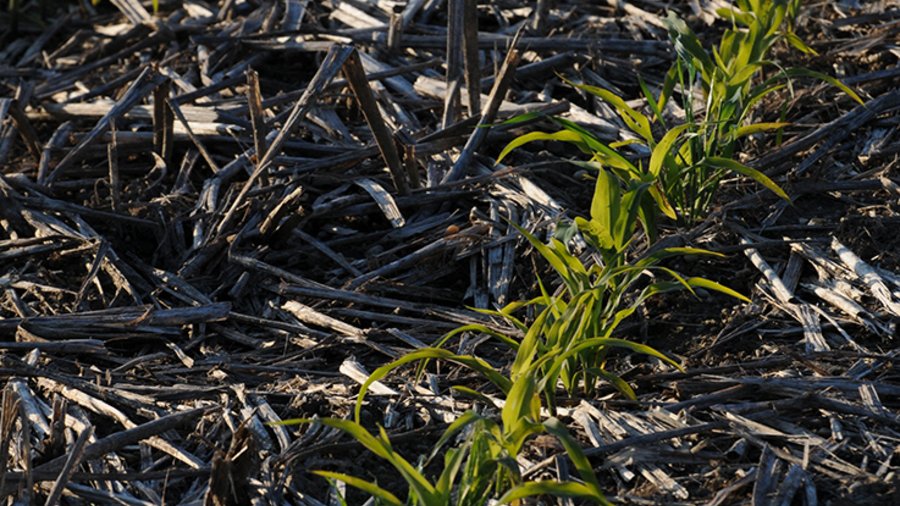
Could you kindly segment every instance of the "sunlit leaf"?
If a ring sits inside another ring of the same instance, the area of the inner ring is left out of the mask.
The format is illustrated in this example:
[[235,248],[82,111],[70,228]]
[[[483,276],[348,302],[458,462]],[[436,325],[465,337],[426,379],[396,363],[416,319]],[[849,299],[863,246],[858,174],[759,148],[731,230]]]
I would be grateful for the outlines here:
[[821,80],[836,87],[845,93],[861,105],[865,105],[865,102],[849,87],[837,79],[826,74],[803,68],[793,68],[783,71],[789,77],[809,77]]
[[523,498],[544,495],[549,495],[557,497],[565,497],[590,499],[599,504],[612,506],[606,499],[601,496],[598,497],[592,489],[584,484],[572,482],[559,482],[546,480],[546,481],[528,482],[513,488],[503,495],[497,502],[498,505],[508,504]]
[[550,418],[544,422],[545,429],[562,443],[568,456],[573,463],[581,478],[587,487],[591,488],[596,496],[604,500],[597,480],[590,463],[585,456],[580,446],[574,438],[568,432],[564,424],[555,418]]
[[652,137],[649,120],[642,114],[631,107],[620,97],[608,90],[595,86],[583,84],[577,84],[567,81],[571,85],[577,88],[590,93],[602,99],[612,105],[622,119],[630,129],[642,137],[648,142],[652,142]]
[[710,157],[705,161],[709,164],[713,166],[733,171],[749,177],[762,185],[786,201],[790,202],[788,195],[773,181],[769,177],[757,170],[742,164],[732,159],[717,157]]
[[717,291],[745,302],[750,303],[750,299],[742,294],[730,288],[705,278],[699,277],[692,277],[687,279],[687,282],[692,286]]
[[609,242],[602,245],[605,248],[612,247],[612,233],[614,224],[618,217],[620,210],[620,190],[618,180],[608,171],[601,169],[597,175],[590,213],[592,221],[596,221],[600,229],[604,233],[605,237],[601,236],[604,240],[608,238]]
[[638,73],[637,77],[642,93],[657,121],[664,124],[662,113],[662,111],[658,102],[654,97],[643,78]]
[[422,360],[444,360],[454,362],[467,367],[481,374],[499,388],[507,392],[511,385],[510,380],[503,376],[485,361],[477,357],[469,355],[457,355],[447,350],[435,348],[426,348],[411,352],[382,367],[376,369],[362,386],[358,395],[355,408],[355,418],[359,421],[365,394],[372,383],[381,379],[394,370],[406,364]]
[[787,31],[784,35],[788,43],[796,49],[806,54],[818,57],[819,53],[810,47],[792,31]]
[[664,20],[675,40],[676,50],[683,58],[687,59],[694,58],[699,62],[702,69],[706,73],[711,72],[715,66],[709,55],[702,47],[697,37],[684,21],[682,21],[674,12],[668,11],[668,17]]
[[535,111],[516,115],[504,121],[490,125],[485,125],[486,127],[495,126],[502,126],[519,124],[545,117],[546,113]]
[[[450,424],[445,430],[433,448],[430,458],[438,454],[441,448],[445,445],[456,435],[467,426],[478,421],[485,420],[482,416],[472,411],[466,411]],[[478,393],[478,394],[483,396],[483,394]]]
[[613,385],[613,387],[630,400],[637,400],[637,396],[631,386],[623,379],[619,376],[601,368],[593,368],[590,370]]
[[734,136],[735,138],[739,138],[759,133],[780,129],[792,125],[788,122],[765,122],[763,123],[758,123],[742,126],[736,129]]
[[512,224],[547,261],[551,266],[568,284],[575,283],[568,270],[566,263],[561,260],[549,247],[534,236],[529,232],[517,224]]
[[498,156],[496,163],[500,163],[509,153],[515,149],[531,142],[540,141],[561,141],[573,143],[582,146],[584,150],[586,147],[581,136],[574,132],[567,130],[560,130],[562,131],[552,133],[542,132],[532,132],[519,136],[506,145]]
[[315,470],[311,473],[322,477],[343,482],[375,497],[391,505],[399,506],[403,506],[403,502],[398,499],[395,495],[388,491],[371,482],[355,477],[341,473],[319,470]]
[[610,148],[617,149],[633,145],[638,145],[643,146],[647,143],[638,139],[635,139],[627,139],[619,141],[611,142],[609,145]]
[[669,156],[672,148],[674,144],[682,133],[691,126],[688,124],[683,124],[670,129],[662,138],[653,149],[649,165],[649,171],[654,177],[658,177],[663,164],[667,156]]
[[753,75],[760,69],[761,65],[758,63],[750,63],[740,68],[729,80],[727,84],[730,86],[742,85],[752,78]]

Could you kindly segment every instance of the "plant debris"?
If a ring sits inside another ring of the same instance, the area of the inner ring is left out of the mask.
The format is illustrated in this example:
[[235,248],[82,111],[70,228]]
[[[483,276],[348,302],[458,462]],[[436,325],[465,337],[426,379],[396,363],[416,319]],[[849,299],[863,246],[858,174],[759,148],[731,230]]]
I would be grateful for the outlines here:
[[[623,121],[606,103],[564,83],[556,74],[608,89],[642,108],[636,74],[658,89],[673,58],[663,2],[516,2],[328,0],[159,2],[158,14],[137,0],[116,0],[96,6],[25,2],[0,17],[0,368],[5,385],[0,406],[0,490],[18,503],[330,504],[334,488],[310,470],[327,469],[371,479],[403,498],[406,488],[355,441],[324,425],[279,425],[286,418],[351,417],[360,384],[385,363],[434,344],[459,325],[479,324],[507,336],[522,336],[519,328],[480,312],[531,297],[554,280],[516,226],[545,239],[562,218],[588,214],[592,190],[563,146],[535,142],[495,164],[503,145],[558,115],[589,129],[607,142],[628,140]],[[606,497],[621,504],[886,504],[899,502],[900,380],[896,372],[900,310],[900,186],[898,9],[889,2],[840,2],[804,5],[795,29],[820,56],[780,55],[839,78],[861,96],[862,106],[832,87],[801,79],[766,100],[758,117],[791,123],[779,135],[749,136],[740,161],[769,175],[793,198],[792,204],[742,181],[726,181],[708,219],[688,228],[662,227],[661,242],[729,253],[728,259],[681,260],[682,271],[725,282],[753,298],[752,305],[707,292],[662,298],[617,334],[683,359],[685,372],[640,355],[617,354],[616,372],[636,389],[637,401],[626,400],[607,384],[589,397],[560,397],[556,414],[585,449]],[[371,386],[362,414],[367,426],[381,425],[410,463],[428,453],[447,425],[478,402],[447,387],[462,384],[493,397],[486,381],[448,363],[429,368],[420,379],[404,369]],[[525,479],[574,476],[561,446],[537,437],[518,461]],[[720,33],[719,2],[703,0],[670,6],[704,38]],[[476,352],[498,368],[508,367],[511,355],[484,336],[469,332],[453,343],[455,354]],[[367,497],[347,490],[352,504]]]

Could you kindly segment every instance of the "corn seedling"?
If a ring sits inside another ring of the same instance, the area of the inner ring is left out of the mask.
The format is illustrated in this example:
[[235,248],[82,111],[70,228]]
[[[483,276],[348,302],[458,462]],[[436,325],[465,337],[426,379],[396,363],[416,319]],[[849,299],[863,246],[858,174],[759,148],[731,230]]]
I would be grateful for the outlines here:
[[[564,283],[558,295],[548,293],[540,282],[541,295],[528,301],[515,302],[499,310],[481,310],[485,313],[504,319],[525,334],[521,342],[478,324],[463,326],[449,333],[433,347],[412,352],[375,371],[361,389],[357,402],[357,417],[368,387],[395,369],[409,363],[418,362],[420,374],[428,360],[445,360],[461,365],[479,373],[503,393],[506,399],[502,412],[504,427],[510,431],[507,439],[520,445],[524,439],[512,436],[518,431],[517,420],[539,421],[541,394],[552,413],[556,405],[556,391],[560,384],[570,393],[580,388],[590,394],[601,380],[608,381],[629,398],[635,397],[630,385],[607,367],[610,353],[617,348],[653,356],[678,368],[677,363],[650,347],[612,336],[620,324],[651,297],[676,290],[693,291],[695,287],[710,289],[747,301],[745,296],[703,277],[686,278],[660,264],[666,257],[693,254],[722,256],[705,250],[692,248],[672,248],[660,250],[634,261],[627,259],[628,246],[643,215],[652,183],[632,179],[624,192],[616,175],[600,166],[596,182],[590,218],[575,218],[574,227],[599,254],[601,260],[585,262],[569,251],[565,243],[554,237],[546,245],[523,228],[514,225],[550,265]],[[442,348],[450,339],[468,330],[493,336],[516,351],[515,359],[506,375],[477,356],[454,354]],[[537,315],[529,325],[517,318],[513,313],[527,307],[532,307]]]
[[[784,128],[788,123],[780,122],[748,124],[748,119],[754,108],[765,96],[784,87],[783,80],[799,77],[814,77],[834,85],[861,103],[861,99],[850,89],[830,76],[804,69],[783,69],[768,58],[773,46],[782,40],[806,54],[814,53],[790,28],[800,2],[793,0],[738,0],[731,9],[719,9],[718,14],[733,22],[733,27],[725,32],[717,48],[713,47],[711,53],[704,49],[691,29],[675,15],[670,12],[667,22],[677,56],[675,64],[668,74],[660,96],[655,99],[646,86],[642,86],[644,97],[653,113],[653,119],[664,125],[662,110],[676,83],[680,87],[685,120],[683,125],[668,130],[658,145],[653,148],[649,170],[662,180],[664,191],[678,210],[684,223],[692,223],[704,217],[725,174],[735,172],[753,179],[786,200],[788,195],[763,174],[734,160],[739,140],[746,135]],[[778,70],[774,77],[756,84],[765,67],[774,67]],[[697,94],[704,100],[699,104],[694,101]]]
[[[766,95],[790,85],[791,78],[813,77],[834,85],[860,103],[861,99],[849,88],[830,76],[800,68],[783,69],[768,58],[772,48],[781,39],[804,53],[814,54],[789,27],[800,3],[795,0],[737,0],[732,9],[719,9],[719,14],[734,23],[723,36],[719,45],[708,52],[687,24],[670,12],[667,21],[677,60],[666,76],[660,93],[656,97],[641,79],[639,84],[651,114],[647,115],[629,106],[622,98],[603,88],[567,82],[609,104],[636,138],[606,146],[586,129],[560,118],[553,119],[562,129],[554,133],[532,132],[514,139],[500,154],[498,162],[518,146],[537,140],[555,140],[573,143],[592,158],[587,162],[575,162],[590,168],[611,170],[627,187],[636,184],[647,185],[646,195],[641,196],[640,219],[651,241],[655,239],[654,213],[650,213],[652,203],[664,215],[686,225],[704,217],[724,176],[730,172],[749,177],[784,199],[789,200],[785,192],[764,174],[733,159],[739,140],[747,135],[781,129],[789,124],[782,122],[748,123],[752,111]],[[682,124],[670,127],[663,112],[678,87],[684,116]],[[652,154],[647,164],[630,162],[619,150],[633,144],[642,146]],[[775,75],[758,84],[759,77],[766,67],[776,67]]]
[[[561,293],[552,295],[542,288],[542,295],[526,302],[514,303],[498,311],[486,311],[506,320],[521,329],[525,335],[518,347],[512,373],[530,365],[537,368],[544,397],[551,408],[555,405],[555,392],[558,382],[570,393],[579,388],[590,394],[600,380],[608,381],[630,399],[636,397],[628,383],[608,369],[609,354],[613,349],[620,348],[655,357],[676,367],[677,363],[650,347],[629,341],[612,337],[619,325],[630,316],[649,298],[663,293],[700,287],[721,292],[744,300],[748,300],[735,291],[702,277],[686,278],[658,263],[665,258],[677,255],[693,254],[716,255],[712,252],[691,248],[674,248],[664,249],[633,262],[625,262],[622,254],[613,255],[607,251],[604,257],[615,257],[611,263],[599,262],[589,266],[569,252],[564,243],[554,238],[546,245],[524,230],[519,230],[550,264],[563,281]],[[532,306],[538,314],[528,326],[514,317],[512,313],[526,306]],[[596,228],[593,223],[582,220],[579,227],[590,243],[598,244],[603,238],[591,238]],[[469,326],[468,330],[483,330]],[[554,357],[546,361],[540,357]]]
[[[577,443],[558,420],[551,418],[539,424],[528,418],[519,420],[511,432],[490,418],[468,411],[461,416],[448,427],[427,459],[420,459],[419,465],[413,465],[394,450],[384,429],[380,427],[377,435],[371,433],[355,421],[327,418],[286,420],[282,424],[320,423],[341,430],[352,437],[369,451],[388,462],[402,477],[408,488],[406,501],[401,501],[394,493],[383,488],[376,483],[354,476],[330,471],[312,471],[317,475],[332,481],[340,481],[371,495],[377,504],[396,506],[483,506],[489,498],[496,500],[498,504],[521,504],[522,498],[538,495],[581,498],[605,505],[610,504],[602,495],[590,465]],[[521,448],[520,436],[548,433],[556,437],[566,450],[583,482],[523,481],[516,458]],[[443,452],[444,465],[436,480],[430,481],[423,469]],[[446,446],[463,432],[464,438],[460,445],[444,450]]]
[[[629,317],[649,298],[659,294],[679,290],[692,291],[697,287],[718,291],[746,301],[745,296],[703,277],[686,278],[658,263],[670,256],[691,254],[718,255],[709,251],[692,248],[675,248],[663,249],[631,263],[626,262],[624,250],[602,249],[604,261],[587,265],[569,251],[563,242],[553,237],[547,245],[522,228],[518,229],[547,261],[564,282],[560,295],[551,295],[541,286],[541,295],[528,301],[515,302],[499,310],[481,310],[487,314],[502,318],[523,332],[524,338],[520,341],[477,324],[463,326],[449,333],[432,348],[418,350],[374,371],[360,392],[357,403],[358,413],[369,385],[401,366],[414,362],[420,362],[420,372],[428,360],[445,360],[461,365],[479,373],[503,393],[506,399],[502,413],[505,427],[513,434],[518,431],[517,420],[538,420],[541,403],[538,396],[542,395],[551,411],[556,407],[556,389],[560,384],[570,393],[579,388],[591,393],[600,380],[608,381],[629,398],[636,397],[627,382],[608,369],[609,353],[616,349],[623,349],[655,357],[676,367],[677,363],[650,347],[612,336],[622,321]],[[457,335],[468,330],[493,336],[517,351],[508,374],[494,368],[484,360],[472,355],[458,355],[440,347]],[[597,209],[591,220],[579,220],[577,224],[590,243],[599,244],[610,239],[596,234],[598,215],[614,212],[608,207]],[[515,311],[531,306],[538,314],[529,325],[514,316]],[[666,276],[667,280],[650,279],[651,275]],[[522,438],[509,437],[521,445]]]

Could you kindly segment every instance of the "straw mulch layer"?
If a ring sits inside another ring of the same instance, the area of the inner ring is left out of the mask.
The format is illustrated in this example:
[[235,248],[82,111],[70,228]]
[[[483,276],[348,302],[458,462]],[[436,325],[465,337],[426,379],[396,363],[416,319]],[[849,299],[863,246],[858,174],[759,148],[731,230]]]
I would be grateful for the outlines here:
[[[404,493],[395,476],[354,442],[322,427],[266,425],[292,417],[349,416],[359,385],[375,367],[434,341],[461,324],[479,322],[515,333],[471,309],[493,307],[537,294],[537,279],[556,281],[509,223],[541,232],[564,215],[586,214],[592,187],[563,158],[580,156],[554,144],[531,144],[497,166],[493,160],[506,142],[543,121],[478,128],[526,112],[562,115],[589,127],[609,141],[622,139],[623,127],[609,107],[564,85],[555,72],[638,99],[637,74],[656,87],[671,63],[672,51],[662,22],[667,2],[536,2],[497,1],[449,15],[442,1],[161,2],[158,17],[133,0],[98,5],[24,2],[16,15],[0,13],[0,369],[4,385],[0,421],[1,493],[21,503],[227,504],[325,504],[330,499],[327,484],[307,471],[324,468],[354,474]],[[782,48],[780,59],[838,76],[865,98],[865,108],[825,84],[801,80],[766,102],[758,118],[776,121],[786,103],[789,122],[780,144],[772,135],[744,143],[744,161],[777,179],[795,199],[792,207],[746,181],[729,181],[709,220],[691,230],[665,230],[668,240],[729,253],[725,260],[675,263],[680,272],[710,277],[753,296],[752,306],[707,293],[658,299],[621,334],[683,359],[684,374],[639,357],[619,356],[615,367],[637,390],[639,401],[629,403],[607,386],[595,397],[566,399],[558,414],[583,444],[609,497],[624,504],[898,504],[900,405],[896,327],[900,313],[900,149],[900,11],[885,2],[840,1],[806,6],[796,30],[821,56],[808,58]],[[398,449],[414,462],[471,403],[447,389],[453,384],[484,387],[478,376],[441,364],[414,385],[411,370],[393,374],[366,401],[364,422],[384,425]],[[521,467],[528,478],[563,476],[567,467],[559,447],[531,442]],[[711,15],[719,2],[699,1],[677,9],[710,42],[723,28]],[[502,366],[510,356],[493,342],[472,334],[453,346]]]

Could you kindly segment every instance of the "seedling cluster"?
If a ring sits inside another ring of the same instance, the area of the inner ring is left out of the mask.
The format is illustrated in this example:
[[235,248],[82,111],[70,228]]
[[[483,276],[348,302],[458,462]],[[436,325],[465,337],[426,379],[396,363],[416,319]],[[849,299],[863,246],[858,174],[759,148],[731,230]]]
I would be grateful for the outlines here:
[[[788,127],[784,121],[752,122],[754,108],[771,93],[791,86],[794,78],[812,77],[836,86],[860,103],[856,93],[831,77],[801,68],[784,68],[772,59],[772,49],[781,41],[804,53],[814,53],[791,29],[800,3],[796,0],[736,0],[731,8],[718,10],[719,16],[730,24],[717,47],[707,49],[684,21],[670,13],[666,21],[676,58],[657,93],[637,76],[646,112],[637,109],[607,89],[562,79],[568,84],[609,104],[632,134],[628,140],[606,144],[585,127],[564,118],[549,118],[559,129],[553,132],[533,131],[517,137],[500,152],[498,162],[523,145],[537,141],[559,141],[574,144],[588,159],[571,161],[592,173],[594,188],[589,215],[561,225],[547,244],[514,224],[530,245],[549,263],[561,284],[555,287],[539,281],[540,295],[496,310],[481,311],[517,328],[524,337],[507,336],[483,325],[467,325],[450,332],[434,347],[418,350],[376,370],[359,391],[354,420],[293,420],[285,423],[319,423],[342,430],[390,464],[409,485],[405,502],[375,483],[344,474],[322,471],[318,475],[348,484],[374,496],[378,504],[438,506],[452,505],[515,504],[530,496],[576,497],[599,504],[609,504],[583,451],[555,415],[558,393],[590,395],[603,380],[631,399],[636,398],[632,387],[611,368],[616,349],[647,355],[680,369],[678,362],[649,346],[616,337],[616,329],[651,297],[674,291],[714,290],[749,303],[745,296],[708,278],[682,275],[663,264],[666,258],[687,255],[722,256],[697,248],[654,248],[661,222],[687,227],[707,217],[724,177],[732,173],[748,177],[788,202],[787,193],[762,172],[737,161],[743,137]],[[401,367],[416,362],[419,375],[434,360],[454,363],[482,375],[499,393],[502,403],[462,385],[453,390],[477,399],[487,408],[482,412],[468,411],[451,424],[430,455],[412,463],[395,452],[383,428],[373,434],[361,425],[361,408],[371,385]],[[579,481],[524,481],[516,459],[531,437],[545,433],[559,440],[575,467]],[[462,333],[488,334],[515,352],[512,364],[499,369],[476,355],[458,355],[446,349]],[[443,471],[431,482],[424,468],[443,454]],[[573,253],[570,238],[578,234],[591,250],[589,255]],[[628,155],[636,147],[651,154],[644,162]],[[635,242],[651,246],[638,253]]]

